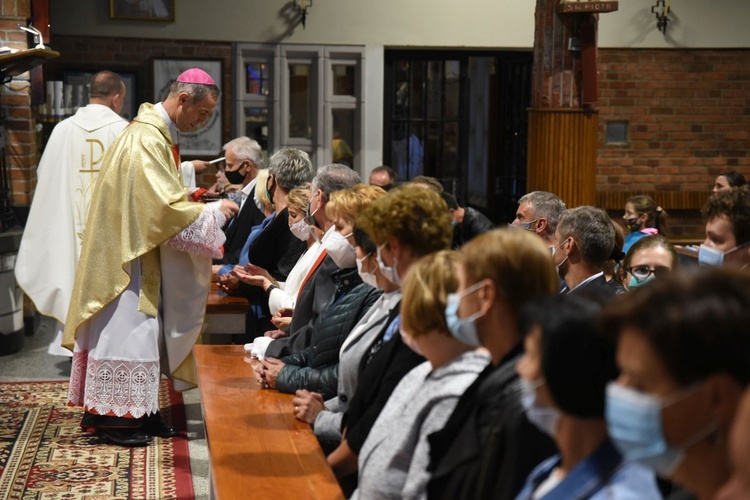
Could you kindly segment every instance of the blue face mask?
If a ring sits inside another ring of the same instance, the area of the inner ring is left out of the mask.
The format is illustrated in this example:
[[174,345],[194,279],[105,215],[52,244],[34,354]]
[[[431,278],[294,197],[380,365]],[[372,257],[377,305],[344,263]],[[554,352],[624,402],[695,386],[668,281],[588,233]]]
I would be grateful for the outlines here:
[[449,330],[453,337],[463,343],[472,347],[480,347],[481,345],[475,323],[476,319],[482,316],[482,312],[478,312],[470,316],[463,318],[458,317],[458,309],[463,297],[478,290],[482,286],[482,282],[479,282],[460,293],[448,293],[445,311],[446,322]]
[[651,468],[664,477],[670,477],[682,461],[687,450],[715,430],[715,425],[710,425],[697,433],[680,446],[669,445],[664,436],[662,424],[662,409],[692,394],[700,386],[694,386],[663,399],[622,386],[614,382],[610,382],[607,387],[606,402],[606,418],[609,435],[617,448],[623,455],[625,461],[635,460]]
[[725,254],[721,251],[711,247],[701,244],[699,247],[699,252],[698,259],[700,265],[711,266],[721,267],[723,264]]
[[543,385],[544,381],[530,381],[520,376],[520,381],[522,393],[521,401],[528,420],[543,432],[550,436],[554,437],[557,430],[561,414],[556,408],[550,407],[540,407],[536,405],[537,393],[537,389]]
[[655,278],[655,274],[652,274],[646,278],[642,280],[638,280],[635,276],[631,276],[631,277],[628,283],[628,288],[629,290],[643,285],[651,281]]
[[698,259],[700,265],[713,266],[719,267],[723,265],[725,256],[730,254],[750,244],[750,242],[746,242],[731,249],[725,252],[719,250],[709,246],[702,244],[699,247],[699,252]]

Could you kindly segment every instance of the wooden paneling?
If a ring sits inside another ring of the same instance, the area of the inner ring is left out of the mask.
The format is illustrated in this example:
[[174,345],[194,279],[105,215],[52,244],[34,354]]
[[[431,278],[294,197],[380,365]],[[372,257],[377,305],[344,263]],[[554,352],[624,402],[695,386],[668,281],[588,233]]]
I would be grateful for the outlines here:
[[614,191],[610,192],[597,192],[597,206],[607,210],[623,210],[627,199],[636,195],[648,195],[660,206],[668,212],[674,210],[700,210],[706,202],[711,193],[704,191],[657,191],[645,192]]
[[538,190],[553,192],[562,198],[569,207],[596,204],[596,196],[597,114],[578,109],[549,109],[531,108],[529,112],[528,178],[527,192]]
[[293,415],[292,395],[260,389],[253,372],[250,360],[244,353],[242,346],[218,346],[196,345],[194,349],[204,421],[209,449],[212,481],[215,497],[220,500],[249,498],[298,499],[336,499],[345,498],[309,425],[298,421]]

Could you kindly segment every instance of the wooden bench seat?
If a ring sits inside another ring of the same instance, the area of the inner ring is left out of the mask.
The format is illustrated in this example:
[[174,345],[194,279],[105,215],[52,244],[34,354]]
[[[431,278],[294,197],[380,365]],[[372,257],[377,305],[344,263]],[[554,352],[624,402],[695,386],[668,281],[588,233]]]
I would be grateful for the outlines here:
[[256,380],[249,357],[245,355],[242,346],[218,345],[195,345],[194,350],[203,416],[210,459],[210,472],[213,498],[223,499],[251,498],[330,499],[345,498],[309,425],[299,421],[293,416],[292,395],[261,389]]
[[248,303],[245,297],[227,295],[220,291],[216,283],[212,283],[207,300],[205,322],[206,326],[204,330],[202,340],[204,344],[231,344],[233,334],[245,334],[245,315],[248,308]]

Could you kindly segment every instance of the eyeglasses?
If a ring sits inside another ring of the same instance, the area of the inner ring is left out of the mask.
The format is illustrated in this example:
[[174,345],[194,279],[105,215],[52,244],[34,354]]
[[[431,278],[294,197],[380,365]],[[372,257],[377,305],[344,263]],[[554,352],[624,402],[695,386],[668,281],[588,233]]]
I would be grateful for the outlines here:
[[642,265],[638,266],[633,266],[626,268],[627,272],[629,273],[639,281],[647,280],[652,274],[656,276],[668,273],[672,270],[668,267],[662,266],[655,266],[653,269],[646,265]]

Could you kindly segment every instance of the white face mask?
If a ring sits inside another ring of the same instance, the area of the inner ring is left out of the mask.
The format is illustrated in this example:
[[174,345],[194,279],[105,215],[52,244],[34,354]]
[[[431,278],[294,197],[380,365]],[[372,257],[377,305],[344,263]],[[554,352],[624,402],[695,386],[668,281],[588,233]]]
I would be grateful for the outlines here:
[[260,212],[265,213],[263,203],[259,200],[257,195],[258,191],[259,190],[255,189],[253,195],[253,201]]
[[303,241],[307,241],[310,235],[312,228],[307,224],[303,218],[289,226],[291,232],[294,236]]
[[529,421],[542,431],[548,435],[554,437],[558,427],[561,415],[560,411],[552,407],[542,407],[537,405],[537,389],[545,383],[541,381],[531,381],[519,376],[522,392],[522,405]]
[[363,271],[363,262],[368,258],[370,254],[361,259],[356,259],[356,261],[358,272],[363,282],[375,288],[380,288],[377,283],[376,276],[372,273],[368,271]]
[[328,253],[340,269],[351,268],[355,267],[356,263],[356,255],[354,249],[349,243],[346,236],[342,235],[336,230],[325,242],[325,247]]
[[398,264],[398,259],[396,259],[394,255],[394,261],[392,266],[386,266],[383,261],[381,255],[381,249],[387,244],[385,243],[377,247],[377,260],[379,268],[384,277],[394,285],[400,286],[400,279],[397,268]]

